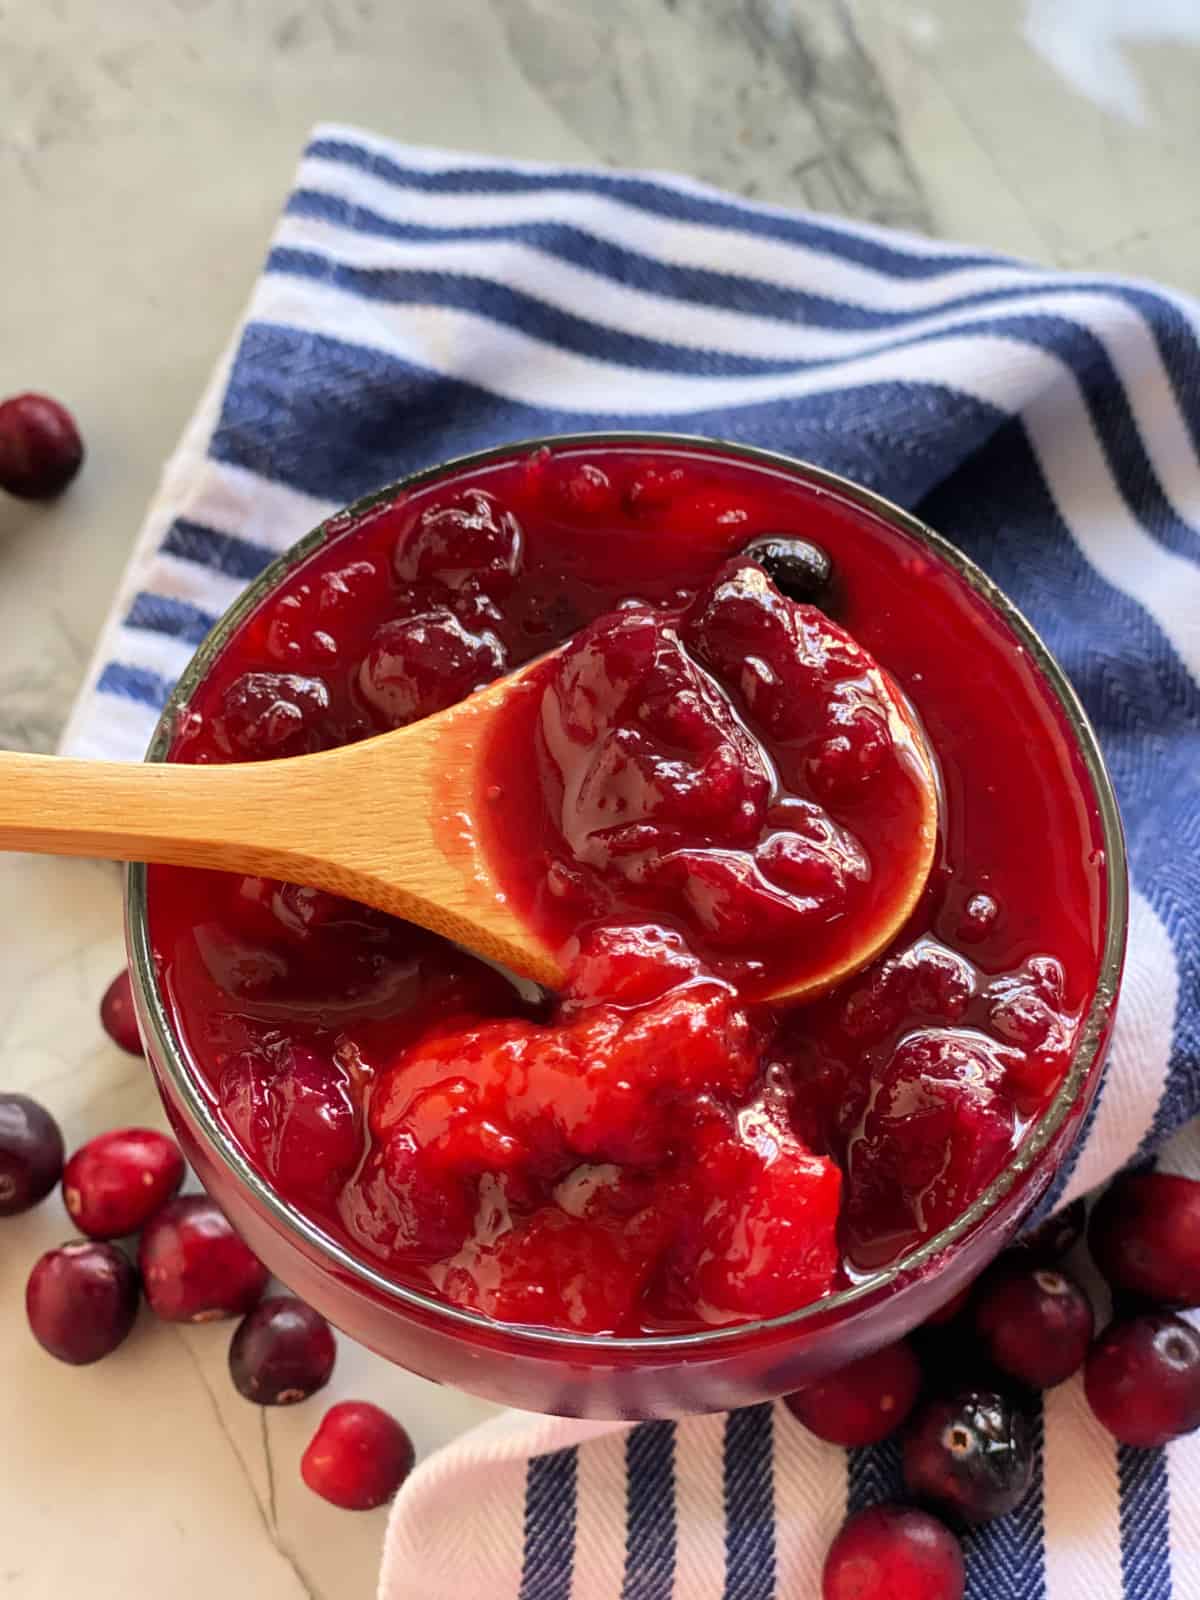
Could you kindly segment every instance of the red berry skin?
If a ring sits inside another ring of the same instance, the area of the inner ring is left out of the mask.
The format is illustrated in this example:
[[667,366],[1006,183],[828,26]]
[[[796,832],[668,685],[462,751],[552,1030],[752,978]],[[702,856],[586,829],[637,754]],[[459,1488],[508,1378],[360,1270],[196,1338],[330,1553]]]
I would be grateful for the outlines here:
[[1084,1376],[1086,1398],[1099,1421],[1122,1443],[1145,1448],[1158,1446],[1200,1428],[1200,1335],[1184,1320],[1166,1313],[1152,1312],[1112,1323],[1097,1339],[1088,1356]]
[[415,1451],[406,1430],[383,1410],[367,1402],[346,1401],[333,1406],[325,1415],[301,1458],[301,1478],[311,1490],[333,1504],[347,1510],[368,1510],[382,1505],[392,1498],[412,1469]]
[[121,1248],[107,1243],[72,1241],[44,1254],[33,1268],[26,1289],[26,1311],[31,1330],[44,1349],[58,1360],[74,1365],[92,1364],[118,1348],[133,1327],[140,1299],[137,1272]]
[[73,1154],[63,1172],[63,1197],[67,1209],[79,1230],[93,1239],[110,1239],[137,1232],[180,1189],[185,1171],[183,1157],[173,1139],[155,1130],[142,1128],[117,1129],[94,1138]]
[[216,1204],[205,1195],[186,1195],[170,1201],[150,1219],[142,1234],[138,1258],[147,1300],[157,1317],[174,1322],[205,1322],[243,1315],[260,1299],[270,1275],[235,1232]]
[[1014,1242],[1013,1249],[1021,1251],[1038,1261],[1052,1262],[1063,1258],[1083,1236],[1087,1220],[1087,1202],[1081,1197],[1061,1210],[1046,1218],[1034,1228],[1023,1234]]
[[310,1397],[329,1381],[336,1359],[336,1345],[331,1328],[320,1314],[294,1296],[274,1296],[260,1302],[240,1323],[230,1344],[229,1361],[232,1382],[243,1397],[259,1405],[289,1405]]
[[55,1119],[35,1100],[20,1094],[2,1094],[0,1098],[0,1216],[14,1215],[26,1211],[43,1199],[53,1188],[62,1172],[64,1148],[61,1132]]
[[75,476],[83,459],[83,445],[73,418],[59,403],[47,396],[34,393],[24,393],[0,402],[0,488],[15,496],[31,499],[49,498],[60,493]]
[[1124,1176],[1112,1184],[1093,1210],[1089,1228],[1089,1247],[1097,1266],[1114,1289],[1174,1308],[1200,1307],[1200,1182],[1164,1173],[1151,1172]]
[[903,1441],[903,1473],[906,1489],[913,1498],[931,1504],[949,1516],[973,1524],[1006,1515],[1024,1498],[1032,1480],[1034,1460],[1032,1437],[1025,1417],[1003,1396],[989,1391],[965,1391],[949,1398],[931,1400],[914,1417]]
[[145,1055],[137,1022],[132,998],[130,974],[127,968],[115,977],[103,996],[100,1007],[100,1018],[104,1030],[119,1047],[135,1057]]
[[805,1427],[821,1439],[849,1448],[874,1444],[889,1436],[906,1420],[916,1401],[921,1385],[920,1365],[910,1344],[903,1340],[866,1356],[819,1381],[785,1397],[785,1404]]
[[1071,1277],[1053,1267],[1027,1264],[1018,1256],[1005,1260],[985,1276],[977,1292],[973,1310],[974,1329],[984,1354],[1000,1371],[1030,1387],[1043,1390],[1063,1382],[1083,1365],[1094,1331],[1094,1312],[1085,1291]]
[[832,1543],[823,1570],[821,1600],[962,1600],[965,1586],[964,1558],[959,1539],[939,1521],[921,1510],[881,1504],[851,1515]]
[[925,1319],[923,1327],[940,1327],[952,1322],[966,1307],[972,1295],[974,1284],[970,1283],[955,1295],[941,1307]]

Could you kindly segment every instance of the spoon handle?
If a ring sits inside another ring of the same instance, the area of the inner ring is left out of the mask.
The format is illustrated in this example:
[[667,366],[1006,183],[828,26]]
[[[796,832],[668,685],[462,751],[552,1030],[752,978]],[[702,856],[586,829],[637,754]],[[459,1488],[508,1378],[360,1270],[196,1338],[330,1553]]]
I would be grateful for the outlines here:
[[0,849],[217,868],[276,876],[296,865],[295,854],[281,837],[276,807],[284,795],[278,763],[232,766],[201,766],[105,762],[0,751]]
[[468,707],[371,740],[311,755],[262,762],[205,765],[104,762],[0,751],[0,849],[208,868],[290,881],[360,901],[420,925],[550,987],[561,983],[561,968],[494,884],[469,819],[473,804],[473,730],[480,707]]

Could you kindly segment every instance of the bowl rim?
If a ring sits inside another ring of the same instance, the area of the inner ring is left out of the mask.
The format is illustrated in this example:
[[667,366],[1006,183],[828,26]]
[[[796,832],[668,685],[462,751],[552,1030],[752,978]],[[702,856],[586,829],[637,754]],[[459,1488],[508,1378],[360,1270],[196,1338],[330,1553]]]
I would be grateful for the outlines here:
[[302,560],[374,509],[420,487],[544,449],[555,452],[616,448],[677,451],[728,458],[783,474],[867,510],[941,557],[1008,627],[1057,701],[1092,790],[1101,826],[1105,864],[1105,928],[1096,987],[1064,1080],[998,1175],[950,1225],[885,1267],[858,1276],[855,1284],[778,1316],[682,1332],[626,1336],[582,1333],[498,1321],[397,1282],[359,1256],[275,1192],[225,1130],[172,1028],[157,981],[149,937],[146,866],[135,862],[128,867],[125,903],[126,937],[139,1017],[150,1034],[155,1063],[187,1110],[194,1136],[203,1135],[208,1154],[238,1182],[283,1233],[300,1236],[302,1250],[402,1310],[471,1334],[551,1351],[606,1358],[615,1353],[700,1355],[722,1347],[830,1321],[922,1278],[957,1244],[973,1233],[1027,1177],[1064,1127],[1104,1048],[1124,960],[1129,898],[1125,844],[1119,809],[1095,732],[1074,689],[1037,631],[995,582],[949,540],[872,489],[813,463],[762,447],[696,435],[648,430],[606,430],[550,435],[491,446],[415,471],[360,498],[330,516],[273,560],[221,616],[186,666],[160,715],[145,761],[164,761],[179,718],[212,662],[262,599]]

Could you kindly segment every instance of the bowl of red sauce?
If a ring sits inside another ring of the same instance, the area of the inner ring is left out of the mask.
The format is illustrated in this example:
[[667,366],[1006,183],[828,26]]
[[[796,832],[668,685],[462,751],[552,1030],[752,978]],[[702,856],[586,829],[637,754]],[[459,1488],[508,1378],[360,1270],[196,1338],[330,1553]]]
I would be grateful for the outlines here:
[[[746,1404],[786,1392],[902,1334],[951,1299],[1008,1240],[1060,1170],[1098,1086],[1123,961],[1128,889],[1119,813],[1092,729],[1061,669],[1004,594],[953,545],[874,493],[815,467],[751,447],[672,436],[612,433],[507,445],[419,473],[336,514],[262,574],[203,643],[165,710],[147,759],[211,763],[298,755],[362,739],[445,709],[487,682],[545,655],[486,750],[471,818],[501,885],[567,973],[553,995],[408,924],[304,886],[168,867],[130,869],[126,915],[138,1014],[165,1105],[197,1174],[274,1273],[346,1331],[414,1372],[526,1409],[603,1417],[669,1416]],[[934,759],[939,804],[931,869],[900,930],[864,964],[825,979],[895,894],[917,819],[910,731],[917,727]]]

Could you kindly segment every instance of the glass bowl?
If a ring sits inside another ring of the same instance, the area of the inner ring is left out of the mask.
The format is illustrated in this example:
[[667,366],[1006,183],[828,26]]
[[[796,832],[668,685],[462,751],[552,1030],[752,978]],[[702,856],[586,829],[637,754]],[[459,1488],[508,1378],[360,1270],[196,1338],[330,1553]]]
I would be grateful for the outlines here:
[[254,1250],[281,1280],[350,1335],[409,1370],[494,1400],[532,1410],[600,1418],[666,1417],[736,1407],[776,1397],[901,1336],[953,1297],[1000,1250],[1044,1193],[1077,1136],[1100,1080],[1124,955],[1128,895],[1124,844],[1117,805],[1093,730],[1070,684],[1034,630],[993,582],[949,542],[877,494],[815,466],[752,447],[672,435],[621,432],[523,441],[458,459],[392,484],[321,525],[271,565],[222,618],[187,667],[160,720],[146,759],[165,760],[178,719],[213,660],[248,615],[294,566],[357,515],[409,489],[535,450],[619,447],[696,452],[769,468],[865,509],[949,564],[1003,624],[1056,700],[1100,829],[1106,864],[1106,904],[1098,983],[1065,1078],[994,1181],[951,1225],[885,1268],[863,1275],[852,1286],[775,1319],[690,1332],[632,1337],[575,1334],[498,1323],[395,1282],[276,1194],[223,1127],[174,1029],[158,986],[148,933],[146,869],[136,864],[127,873],[126,924],[136,1009],[152,1068],[171,1121],[194,1171]]

